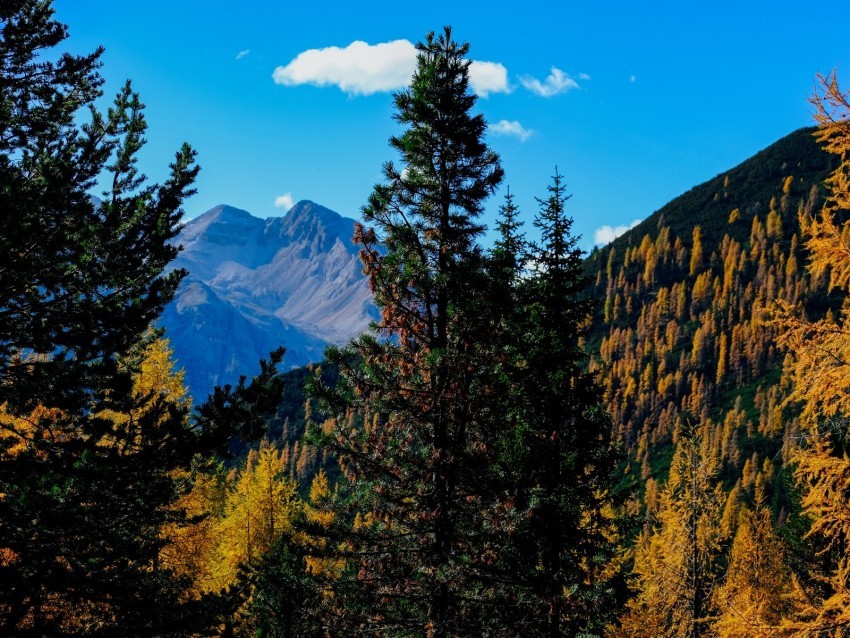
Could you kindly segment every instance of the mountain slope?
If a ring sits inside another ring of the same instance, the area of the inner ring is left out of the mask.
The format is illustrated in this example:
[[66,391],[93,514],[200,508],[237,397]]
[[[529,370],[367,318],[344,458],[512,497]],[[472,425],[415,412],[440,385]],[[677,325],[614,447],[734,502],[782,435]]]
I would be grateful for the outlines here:
[[[797,217],[818,211],[823,195],[823,181],[834,167],[834,159],[819,148],[808,128],[789,135],[733,169],[687,192],[645,220],[642,224],[587,259],[593,282],[591,294],[601,301],[601,312],[588,337],[593,360],[605,390],[605,400],[614,419],[617,438],[629,456],[623,483],[642,494],[649,479],[663,483],[674,448],[683,437],[695,435],[706,442],[706,451],[720,460],[720,476],[729,488],[742,480],[752,490],[754,474],[766,465],[780,467],[798,427],[793,410],[782,406],[784,391],[779,379],[785,352],[775,344],[775,329],[768,320],[775,302],[804,303],[812,314],[822,313],[829,303],[821,282],[811,280],[807,273]],[[784,475],[775,473],[768,491],[778,507],[788,505]]]
[[189,272],[173,302],[164,311],[161,324],[166,327],[179,366],[186,369],[186,381],[193,395],[200,399],[217,384],[236,382],[240,374],[250,375],[258,370],[258,361],[280,344],[287,347],[286,363],[294,367],[320,360],[327,344],[343,342],[367,327],[374,314],[368,286],[362,275],[356,247],[351,243],[354,221],[309,201],[298,202],[284,217],[260,219],[241,209],[220,205],[188,222],[177,240],[184,248],[173,265]]

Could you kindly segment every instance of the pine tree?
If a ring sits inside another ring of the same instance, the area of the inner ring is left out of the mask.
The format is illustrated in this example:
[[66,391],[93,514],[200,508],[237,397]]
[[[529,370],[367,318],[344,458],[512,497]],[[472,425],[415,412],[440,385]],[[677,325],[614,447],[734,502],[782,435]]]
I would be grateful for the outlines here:
[[[356,237],[381,317],[376,334],[363,336],[345,351],[329,351],[330,360],[340,366],[343,380],[333,392],[323,391],[326,406],[335,417],[325,438],[352,483],[352,504],[365,521],[351,539],[353,589],[338,588],[337,599],[342,612],[336,621],[349,634],[445,637],[475,634],[485,614],[486,595],[476,596],[482,585],[476,577],[483,514],[489,510],[491,496],[484,480],[494,459],[490,445],[493,416],[487,411],[486,362],[476,343],[488,331],[488,312],[482,312],[482,252],[475,242],[483,230],[478,220],[485,200],[503,179],[499,159],[484,143],[485,119],[472,112],[476,99],[469,86],[468,45],[454,42],[449,28],[418,45],[418,63],[410,88],[395,95],[396,118],[405,130],[389,142],[401,155],[404,171],[389,162],[384,167],[385,183],[376,186],[362,215],[374,227],[358,229]],[[350,427],[350,410],[356,410],[358,426]]]
[[610,444],[610,419],[600,406],[600,391],[592,375],[586,371],[586,356],[579,342],[595,306],[583,295],[588,284],[576,238],[570,235],[572,220],[564,210],[567,199],[561,177],[556,171],[547,199],[542,199],[535,223],[540,232],[540,241],[532,243],[524,260],[533,266],[530,273],[515,275],[514,311],[506,331],[505,369],[509,385],[500,406],[511,426],[504,433],[512,438],[506,470],[516,523],[511,532],[505,572],[512,574],[512,586],[520,594],[515,606],[502,605],[517,636],[573,636],[601,630],[615,610],[610,584],[602,576],[614,550],[610,477],[617,459]]
[[[256,429],[281,388],[274,365],[283,353],[276,353],[255,384],[222,390],[191,420],[188,405],[168,387],[140,386],[156,335],[146,332],[175,292],[183,272],[165,270],[178,251],[171,241],[178,234],[182,201],[191,194],[197,170],[194,151],[186,144],[177,154],[165,183],[152,185],[137,171],[136,156],[146,140],[143,106],[128,82],[105,115],[93,108],[103,83],[97,72],[100,50],[86,56],[57,55],[54,49],[68,35],[65,27],[54,20],[50,0],[13,0],[0,5],[0,208],[5,214],[0,243],[4,258],[0,271],[0,405],[9,418],[0,449],[0,631],[9,635],[178,635],[209,631],[217,614],[202,601],[183,597],[187,582],[159,564],[164,524],[182,518],[171,506],[178,494],[178,474],[190,468],[197,453],[225,449],[234,433]],[[100,202],[88,195],[102,175],[109,176]],[[22,427],[22,417],[35,417]]]

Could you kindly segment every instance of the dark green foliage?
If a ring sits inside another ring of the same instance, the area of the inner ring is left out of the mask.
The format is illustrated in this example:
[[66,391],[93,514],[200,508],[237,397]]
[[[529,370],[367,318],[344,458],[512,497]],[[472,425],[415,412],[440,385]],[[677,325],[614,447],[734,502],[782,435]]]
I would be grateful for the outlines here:
[[[146,126],[142,105],[128,82],[105,115],[94,109],[102,82],[97,72],[100,50],[88,56],[56,55],[52,49],[66,37],[66,28],[54,20],[50,1],[15,0],[0,3],[0,210],[4,216],[0,237],[0,394],[4,426],[0,433],[0,631],[4,635],[52,635],[135,636],[196,635],[215,631],[218,614],[228,612],[224,600],[187,600],[185,582],[158,566],[162,524],[183,517],[171,507],[178,493],[177,471],[190,469],[196,454],[224,448],[235,433],[253,435],[280,393],[275,367],[282,353],[274,353],[255,383],[221,391],[200,409],[196,425],[188,418],[186,406],[155,390],[144,396],[134,392],[133,379],[152,335],[145,333],[172,296],[184,273],[165,269],[178,250],[171,242],[178,232],[182,201],[191,194],[197,170],[194,151],[186,145],[177,153],[166,182],[151,185],[136,169],[136,155],[143,145]],[[101,201],[94,201],[88,193],[105,174],[107,178]]]
[[290,538],[284,536],[246,577],[253,582],[254,590],[248,612],[250,616],[245,634],[259,638],[324,638],[327,634],[317,617],[323,603],[322,592],[318,579],[305,571],[305,550]]
[[513,251],[521,248],[529,271],[522,273],[517,260],[511,295],[513,313],[507,317],[501,337],[505,383],[498,400],[509,424],[504,458],[505,482],[515,514],[499,566],[515,597],[512,605],[507,599],[502,607],[504,626],[512,628],[513,635],[534,636],[598,635],[616,610],[610,580],[600,577],[615,551],[612,512],[605,514],[617,458],[609,444],[610,422],[600,403],[600,390],[586,368],[586,356],[579,341],[594,305],[581,297],[587,284],[582,263],[583,256],[570,232],[572,221],[565,211],[566,198],[560,175],[556,174],[534,224],[540,229],[540,240],[526,247],[518,234],[510,199],[502,209],[501,238],[493,252],[493,265],[499,269]]
[[[184,145],[171,166],[171,176],[163,185],[147,185],[135,167],[135,154],[144,142],[146,124],[138,97],[125,85],[106,116],[91,109],[89,124],[78,126],[74,119],[99,96],[101,81],[96,72],[99,51],[84,57],[62,56],[55,62],[47,61],[46,52],[65,38],[65,27],[53,21],[49,2],[4,2],[0,15],[2,34],[0,51],[0,207],[5,216],[0,243],[4,263],[0,280],[0,366],[3,376],[0,403],[9,401],[11,409],[27,410],[44,401],[72,412],[89,409],[90,388],[103,385],[102,379],[114,376],[114,353],[121,352],[142,333],[170,299],[183,273],[162,273],[178,249],[167,242],[177,234],[182,199],[192,194],[191,185],[198,171],[191,148]],[[100,204],[93,202],[88,194],[98,174],[111,174],[111,187]],[[50,355],[47,359],[20,358],[30,353]]]
[[333,620],[343,633],[444,637],[476,634],[492,608],[477,568],[487,548],[482,527],[495,495],[489,491],[487,476],[494,459],[486,373],[489,363],[478,341],[491,327],[483,305],[483,256],[476,242],[483,229],[477,220],[484,202],[503,178],[498,158],[484,143],[485,119],[471,113],[476,99],[469,89],[467,46],[454,43],[449,29],[419,45],[418,65],[410,88],[396,95],[397,116],[405,131],[389,143],[401,154],[404,172],[389,163],[384,166],[385,183],[377,186],[362,214],[373,228],[359,230],[363,258],[382,317],[375,335],[365,335],[345,351],[329,350],[328,359],[340,369],[342,379],[333,390],[317,388],[335,419],[334,428],[323,437],[351,479],[352,507],[369,517],[351,537],[350,574],[340,582],[337,597],[339,615]]
[[246,385],[246,377],[242,374],[235,388],[228,384],[223,387],[216,386],[206,401],[197,408],[194,420],[194,429],[198,432],[206,450],[214,452],[220,456],[228,456],[232,448],[237,446],[239,441],[257,441],[265,434],[270,414],[279,406],[284,387],[284,379],[278,374],[277,366],[283,359],[285,349],[281,347],[271,353],[268,361],[260,360],[261,371],[252,380],[250,384]]
[[305,390],[305,385],[308,379],[320,371],[323,383],[331,386],[335,384],[339,375],[337,369],[323,361],[322,363],[294,369],[281,373],[284,386],[283,399],[268,426],[267,437],[274,441],[279,440],[283,443],[293,443],[300,440],[304,435],[307,423],[305,406],[308,399]]
[[[615,611],[610,580],[601,576],[614,552],[613,523],[605,511],[615,458],[609,443],[610,422],[599,404],[600,392],[587,370],[580,338],[593,306],[580,296],[587,284],[564,205],[566,198],[558,175],[536,221],[542,240],[530,246],[521,235],[517,210],[508,194],[499,224],[500,238],[491,254],[484,255],[478,245],[480,200],[502,177],[494,156],[469,136],[484,132],[478,117],[465,123],[460,114],[475,102],[466,93],[466,47],[457,47],[447,35],[422,45],[419,68],[411,89],[398,97],[399,120],[411,127],[392,142],[406,162],[405,172],[386,164],[387,183],[376,188],[363,216],[377,228],[359,231],[363,258],[382,317],[377,335],[365,335],[345,350],[330,349],[327,358],[341,370],[341,381],[333,388],[315,382],[314,389],[334,418],[331,430],[312,434],[337,455],[349,484],[350,512],[360,513],[345,545],[348,570],[336,584],[334,626],[347,634],[400,636],[574,636],[600,631]],[[468,189],[458,174],[474,175]]]

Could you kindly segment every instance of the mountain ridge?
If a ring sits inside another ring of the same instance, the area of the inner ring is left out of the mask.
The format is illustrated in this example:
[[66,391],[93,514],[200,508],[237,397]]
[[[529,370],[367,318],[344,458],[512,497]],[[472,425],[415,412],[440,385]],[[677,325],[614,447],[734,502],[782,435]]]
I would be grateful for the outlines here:
[[368,326],[375,315],[367,283],[361,272],[357,249],[351,242],[355,221],[308,200],[299,201],[282,217],[259,218],[242,209],[221,204],[188,221],[175,241],[183,247],[172,267],[187,269],[188,274],[170,305],[166,307],[161,323],[171,337],[176,361],[185,371],[187,384],[195,397],[202,398],[214,385],[236,382],[241,374],[251,375],[258,370],[258,361],[280,344],[287,348],[286,363],[293,368],[321,359],[325,346],[345,342]]
[[[637,243],[647,234],[654,234],[661,226],[668,225],[673,234],[684,235],[695,225],[700,225],[703,231],[727,232],[728,213],[738,207],[743,215],[737,230],[738,240],[744,239],[749,229],[747,225],[757,213],[766,213],[769,201],[760,188],[761,184],[770,183],[774,185],[796,172],[798,176],[816,174],[825,178],[835,166],[834,160],[820,148],[814,137],[815,127],[803,127],[786,135],[729,169],[691,188],[674,198],[646,217],[641,222],[595,252],[605,252],[612,248],[621,253],[627,246]],[[729,190],[729,184],[734,185],[734,189]]]

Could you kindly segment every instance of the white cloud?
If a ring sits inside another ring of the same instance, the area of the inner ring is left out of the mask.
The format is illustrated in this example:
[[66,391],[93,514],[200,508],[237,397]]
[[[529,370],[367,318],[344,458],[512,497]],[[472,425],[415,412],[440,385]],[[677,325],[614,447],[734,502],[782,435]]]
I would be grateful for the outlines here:
[[307,84],[321,87],[334,85],[350,95],[364,95],[400,89],[408,84],[416,65],[416,50],[413,44],[407,40],[397,40],[373,45],[357,40],[344,48],[334,46],[321,49],[310,49],[299,54],[285,66],[278,66],[273,73],[273,78],[276,83],[288,86]]
[[526,129],[517,121],[509,121],[504,119],[490,126],[489,127],[489,131],[496,135],[517,137],[520,141],[524,142],[533,135],[533,130]]
[[[276,67],[272,76],[276,83],[286,86],[295,86],[307,84],[319,87],[335,86],[349,95],[368,95],[380,92],[394,91],[408,86],[416,67],[417,50],[414,44],[405,39],[371,45],[363,41],[355,41],[345,47],[332,46],[320,49],[310,49],[300,53],[286,65]],[[510,93],[507,68],[496,62],[471,61],[469,71],[471,88],[480,96],[485,97],[492,93]]]
[[586,81],[587,81],[592,79],[590,75],[582,72],[583,73],[579,73],[579,80]]
[[485,98],[492,93],[509,93],[511,89],[508,82],[508,73],[506,67],[500,63],[484,61],[472,61],[469,67],[469,78],[472,89],[480,96]]
[[240,60],[249,55],[250,51],[246,49],[239,52],[236,56],[235,60]]
[[294,205],[294,201],[292,196],[290,192],[288,192],[275,198],[274,205],[277,208],[281,208],[287,211]]
[[520,81],[525,88],[539,96],[548,98],[568,91],[579,87],[578,83],[571,77],[561,70],[553,66],[548,77],[543,82],[531,76],[521,76]]
[[606,245],[627,231],[637,226],[642,220],[635,220],[629,225],[622,225],[614,227],[609,225],[605,225],[599,228],[594,231],[594,245]]

